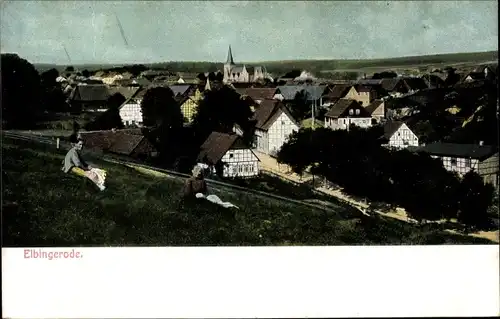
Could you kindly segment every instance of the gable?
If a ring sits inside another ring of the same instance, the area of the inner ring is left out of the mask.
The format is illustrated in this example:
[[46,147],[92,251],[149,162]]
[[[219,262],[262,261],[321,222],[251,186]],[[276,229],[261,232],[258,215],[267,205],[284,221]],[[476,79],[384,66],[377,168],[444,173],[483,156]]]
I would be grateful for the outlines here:
[[417,137],[409,127],[404,123],[402,123],[398,129],[392,134],[390,138],[392,139],[395,138],[402,136],[403,136],[405,131],[408,131],[412,137]]
[[351,87],[348,91],[346,95],[346,96],[353,95],[357,95],[355,96],[359,95],[359,94],[354,86],[351,86]]
[[[351,103],[341,114],[339,117],[371,117],[371,114],[367,112],[365,108],[357,103]],[[352,113],[351,115],[351,111],[352,109]]]
[[269,130],[273,130],[282,125],[281,123],[284,122],[284,125],[292,125],[299,129],[299,126],[291,116],[286,112],[282,110],[279,110],[273,117],[272,122],[269,126]]

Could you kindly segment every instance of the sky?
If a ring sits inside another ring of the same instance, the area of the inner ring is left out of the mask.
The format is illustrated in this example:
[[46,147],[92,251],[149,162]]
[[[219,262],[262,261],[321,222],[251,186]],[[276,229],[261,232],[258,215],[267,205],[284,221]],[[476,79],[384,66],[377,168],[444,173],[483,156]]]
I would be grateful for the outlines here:
[[[363,59],[461,52],[473,52],[498,50],[498,1],[492,1],[337,1],[220,1],[8,1],[1,1],[0,34],[1,53],[16,53],[33,63],[79,64],[102,63],[147,63],[171,61],[225,61],[230,44],[235,62],[252,62],[303,59]],[[122,25],[124,37],[122,37],[117,17]]]

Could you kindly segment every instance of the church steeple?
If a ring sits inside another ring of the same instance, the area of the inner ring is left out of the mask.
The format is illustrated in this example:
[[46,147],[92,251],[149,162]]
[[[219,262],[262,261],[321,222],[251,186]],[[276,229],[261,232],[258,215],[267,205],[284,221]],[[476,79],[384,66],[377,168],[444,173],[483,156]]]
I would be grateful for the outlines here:
[[231,46],[229,44],[229,47],[227,59],[226,64],[230,65],[234,65],[234,62],[232,54]]

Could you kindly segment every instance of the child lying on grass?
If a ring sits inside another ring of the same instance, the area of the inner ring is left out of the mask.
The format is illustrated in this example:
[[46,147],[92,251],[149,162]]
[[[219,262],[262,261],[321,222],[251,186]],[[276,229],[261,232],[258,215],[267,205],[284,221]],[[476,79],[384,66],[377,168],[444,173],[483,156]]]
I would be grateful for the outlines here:
[[105,185],[106,171],[101,169],[91,167],[85,162],[81,156],[80,152],[83,147],[83,140],[79,138],[74,134],[70,138],[73,147],[67,153],[63,162],[63,166],[62,170],[66,173],[71,172],[77,175],[88,178],[102,191],[105,190]]

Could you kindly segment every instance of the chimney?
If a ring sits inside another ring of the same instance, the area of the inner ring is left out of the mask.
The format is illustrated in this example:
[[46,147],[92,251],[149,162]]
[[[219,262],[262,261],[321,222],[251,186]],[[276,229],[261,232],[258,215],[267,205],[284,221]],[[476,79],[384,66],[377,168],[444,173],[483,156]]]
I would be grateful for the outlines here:
[[484,145],[484,141],[479,141],[479,145],[482,146]]

